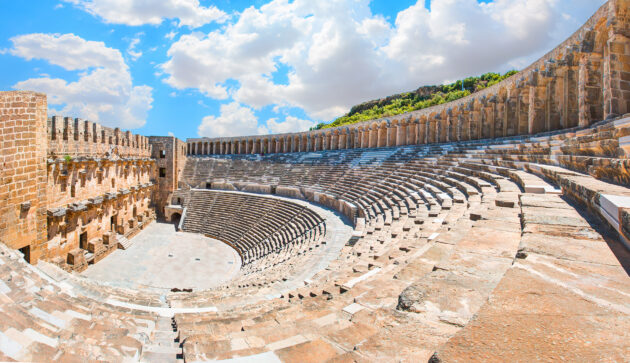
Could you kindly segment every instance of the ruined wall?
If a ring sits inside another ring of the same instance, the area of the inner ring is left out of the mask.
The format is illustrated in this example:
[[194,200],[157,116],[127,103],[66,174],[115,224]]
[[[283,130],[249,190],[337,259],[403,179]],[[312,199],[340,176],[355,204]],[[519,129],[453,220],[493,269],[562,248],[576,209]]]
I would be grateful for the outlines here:
[[153,200],[159,217],[165,217],[165,207],[171,203],[170,199],[171,195],[177,188],[185,165],[186,157],[186,143],[174,137],[163,137],[153,136],[148,138],[152,149],[151,157],[156,161],[155,179],[157,187],[154,191],[154,195]]
[[117,128],[113,129],[85,120],[77,118],[54,116],[48,119],[48,156],[62,158],[66,156],[74,157],[103,155],[114,152],[121,157],[149,157],[151,152],[148,137],[133,134],[129,131],[122,131]]
[[210,139],[188,139],[187,155],[279,153],[396,146],[464,141],[532,134],[576,127],[586,127],[597,121],[614,117],[630,112],[630,0],[611,0],[596,12],[588,22],[567,40],[523,71],[498,84],[464,98],[445,104],[396,116],[329,129],[291,134]]
[[87,264],[96,262],[118,247],[119,236],[131,237],[154,219],[154,212],[151,207],[151,191],[153,187],[154,161],[150,159],[151,149],[147,137],[135,135],[128,131],[108,128],[89,121],[67,117],[52,116],[47,121],[47,238],[48,242],[44,257],[65,269],[79,271],[86,268]]
[[[117,235],[129,236],[153,219],[153,213],[150,207],[153,161],[146,158],[119,158],[116,154],[105,158],[79,158],[68,161],[57,159],[48,161],[48,241],[46,258],[67,269],[80,270],[86,268],[85,263],[96,262],[117,248]],[[85,255],[85,262],[80,258],[81,253]],[[78,257],[80,262],[74,263]]]
[[36,92],[0,92],[0,241],[15,249],[21,249],[27,259],[32,263],[36,264],[46,244],[46,126],[47,100],[45,95]]

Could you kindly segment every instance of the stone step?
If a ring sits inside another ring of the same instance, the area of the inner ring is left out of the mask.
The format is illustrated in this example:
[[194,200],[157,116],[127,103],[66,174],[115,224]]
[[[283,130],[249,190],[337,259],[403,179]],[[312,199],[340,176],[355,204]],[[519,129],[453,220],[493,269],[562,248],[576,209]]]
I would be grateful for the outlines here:
[[121,249],[125,250],[129,248],[133,243],[128,239],[122,235],[117,235],[118,248]]

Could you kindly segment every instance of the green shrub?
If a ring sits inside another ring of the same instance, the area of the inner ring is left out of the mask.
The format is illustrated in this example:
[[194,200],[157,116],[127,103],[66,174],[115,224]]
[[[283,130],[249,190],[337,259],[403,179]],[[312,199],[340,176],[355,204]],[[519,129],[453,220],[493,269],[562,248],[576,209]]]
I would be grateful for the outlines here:
[[[498,73],[487,73],[477,77],[469,77],[463,80],[459,80],[449,85],[436,86],[426,86],[421,88],[414,92],[410,92],[392,96],[382,100],[372,101],[365,104],[354,106],[349,113],[339,118],[328,124],[321,123],[310,130],[316,130],[358,123],[364,121],[372,120],[384,117],[389,117],[445,103],[454,101],[496,84],[507,78],[519,72],[513,70],[502,75]],[[367,109],[364,105],[368,105]],[[373,104],[373,107],[368,107]]]

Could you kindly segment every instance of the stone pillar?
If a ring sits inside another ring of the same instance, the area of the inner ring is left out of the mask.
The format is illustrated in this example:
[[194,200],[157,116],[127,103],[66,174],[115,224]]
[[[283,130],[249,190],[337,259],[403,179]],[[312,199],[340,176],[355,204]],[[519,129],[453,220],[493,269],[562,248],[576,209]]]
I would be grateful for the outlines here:
[[468,114],[464,109],[460,109],[460,112],[458,117],[457,118],[457,140],[460,141],[465,141],[469,140],[468,133]]
[[427,127],[428,129],[427,122],[427,116],[422,115],[424,116],[420,116],[419,121],[418,144],[426,144],[428,143],[427,138]]
[[481,129],[481,137],[484,139],[491,139],[495,137],[495,133],[496,101],[496,95],[492,95],[484,100],[482,104],[483,108],[483,121]]
[[359,128],[361,135],[361,148],[368,148],[369,146],[369,130],[367,126],[363,126],[360,130]]
[[518,116],[519,94],[519,90],[514,86],[513,86],[509,88],[508,87],[507,92],[505,106],[505,117],[506,121],[505,128],[505,133],[508,137],[518,135]]
[[337,143],[337,149],[342,150],[346,149],[347,147],[346,148],[347,129],[341,129],[343,130],[339,131]]
[[368,127],[366,127],[368,136],[368,148],[375,148],[377,144],[377,127],[374,123]]
[[396,145],[396,136],[397,128],[394,126],[388,125],[387,130],[387,147],[392,147]]
[[407,140],[406,144],[409,145],[415,145],[417,142],[417,123],[415,119],[409,118],[407,121]]
[[528,87],[522,82],[518,88],[519,92],[519,96],[518,101],[516,112],[517,118],[517,135],[524,135],[528,134],[529,130],[529,113],[530,91]]
[[569,128],[578,126],[579,122],[578,85],[579,68],[574,63],[574,59],[572,54],[568,54],[560,63],[560,73],[562,76],[562,113],[561,122],[562,128]]
[[539,71],[535,71],[530,74],[529,85],[529,92],[528,125],[527,133],[531,135],[545,131],[546,102],[547,97],[546,92],[546,87]]
[[435,143],[441,143],[443,138],[444,138],[444,126],[445,118],[442,111],[439,113],[435,114],[434,120],[435,134],[435,139],[432,141]]
[[507,121],[505,111],[505,95],[500,94],[496,97],[495,110],[495,118],[494,127],[495,137],[506,137],[506,127]]
[[399,120],[396,130],[396,146],[401,146],[405,144],[406,140],[406,136],[405,134],[406,128],[403,124],[403,120]]
[[610,27],[608,36],[608,40],[605,46],[603,62],[603,90],[604,118],[608,118],[625,114],[630,112],[630,30],[629,22],[630,16],[630,1],[626,0],[609,1],[609,8],[608,23]]
[[387,147],[387,133],[388,127],[387,122],[382,122],[384,123],[379,124],[378,130],[377,143],[377,147],[381,148],[383,147]]
[[592,122],[604,119],[603,110],[604,112],[603,97],[602,72],[602,55],[594,53],[587,53],[582,56],[579,62],[578,89],[579,127],[588,127]]

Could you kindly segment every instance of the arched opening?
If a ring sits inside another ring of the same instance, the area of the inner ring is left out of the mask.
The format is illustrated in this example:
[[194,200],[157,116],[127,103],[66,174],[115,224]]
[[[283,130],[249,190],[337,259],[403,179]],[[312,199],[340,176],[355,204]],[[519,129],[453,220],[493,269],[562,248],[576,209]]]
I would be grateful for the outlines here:
[[175,227],[176,231],[179,227],[179,226],[181,219],[181,214],[179,213],[174,213],[171,217],[171,221]]

